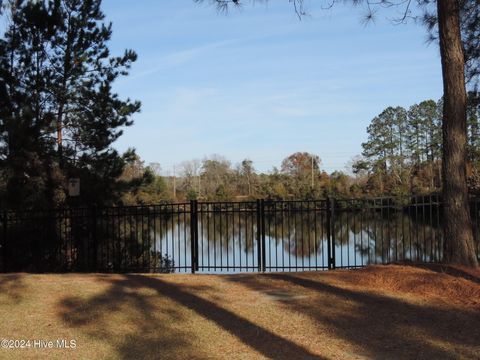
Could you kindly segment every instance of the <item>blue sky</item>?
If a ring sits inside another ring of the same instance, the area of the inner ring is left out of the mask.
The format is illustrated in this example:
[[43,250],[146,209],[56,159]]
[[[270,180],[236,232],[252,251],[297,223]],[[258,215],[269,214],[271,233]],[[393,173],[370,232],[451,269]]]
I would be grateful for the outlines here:
[[121,151],[133,146],[145,162],[158,162],[166,174],[184,160],[201,159],[212,154],[222,154],[234,164],[245,158],[252,159],[257,170],[268,171],[274,166],[279,167],[282,159],[295,151],[307,151],[319,155],[325,171],[343,170],[350,159],[361,152],[361,143],[366,140],[366,129],[371,119],[389,105],[407,106],[426,99],[438,99],[442,92],[440,59],[437,45],[426,45],[427,34],[424,28],[416,24],[394,25],[384,17],[395,18],[395,11],[379,11],[375,23],[365,26],[361,23],[362,9],[339,5],[330,10],[322,9],[323,1],[307,1],[308,17],[299,22],[288,0],[275,0],[231,11],[227,16],[220,14],[207,3],[199,5],[190,0],[104,0],[103,8],[108,20],[113,22],[113,38],[110,45],[113,54],[118,54],[126,48],[133,48],[140,55],[129,76],[118,80],[115,89],[119,95],[142,101],[142,112],[134,117],[135,122],[114,145]]

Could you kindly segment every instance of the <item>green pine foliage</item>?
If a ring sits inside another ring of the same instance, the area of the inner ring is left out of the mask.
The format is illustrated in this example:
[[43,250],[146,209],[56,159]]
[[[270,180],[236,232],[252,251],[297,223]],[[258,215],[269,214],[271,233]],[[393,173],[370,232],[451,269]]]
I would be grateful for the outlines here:
[[[77,205],[99,205],[116,203],[125,189],[125,184],[117,181],[126,165],[134,155],[133,150],[121,155],[110,146],[121,135],[124,127],[132,125],[132,115],[140,110],[140,103],[129,99],[123,100],[112,90],[112,84],[118,77],[126,75],[137,56],[133,50],[127,50],[120,56],[112,56],[108,48],[108,42],[112,35],[112,23],[105,23],[100,0],[57,0],[27,1],[12,0],[8,4],[6,12],[11,21],[0,43],[0,160],[6,196],[4,201],[8,207],[50,207],[63,206],[74,200]],[[68,199],[66,192],[67,180],[72,177],[81,179],[81,195],[79,199]]]
[[[389,107],[371,121],[367,129],[368,139],[363,145],[362,158],[356,160],[353,166],[353,172],[358,174],[363,171],[368,173],[366,192],[378,194],[424,193],[438,191],[441,185],[442,131],[442,114],[443,102],[441,98],[438,102],[427,100],[410,106],[408,110],[401,107]],[[468,118],[468,137],[469,149],[468,153],[469,167],[469,175],[473,176],[480,168],[480,108],[477,94],[472,91],[469,95]]]

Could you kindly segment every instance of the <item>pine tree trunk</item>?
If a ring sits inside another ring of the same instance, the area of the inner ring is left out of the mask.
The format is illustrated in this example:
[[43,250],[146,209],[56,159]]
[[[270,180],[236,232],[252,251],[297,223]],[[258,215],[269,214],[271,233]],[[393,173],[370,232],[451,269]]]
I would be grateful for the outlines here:
[[443,213],[444,239],[444,262],[473,266],[479,265],[476,256],[470,215],[466,177],[467,141],[466,116],[467,103],[464,74],[464,60],[459,23],[459,4],[457,0],[438,0],[437,3],[440,45],[443,78],[444,96],[443,121],[443,193],[444,209]]

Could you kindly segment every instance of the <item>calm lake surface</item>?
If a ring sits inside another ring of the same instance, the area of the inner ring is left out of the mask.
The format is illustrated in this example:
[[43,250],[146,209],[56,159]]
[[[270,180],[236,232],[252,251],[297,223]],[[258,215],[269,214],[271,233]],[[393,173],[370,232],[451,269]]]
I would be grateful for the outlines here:
[[[330,235],[334,244],[333,249],[336,267],[354,267],[377,263],[385,263],[402,260],[423,261],[437,261],[441,258],[442,240],[439,215],[434,211],[412,215],[403,212],[377,213],[357,213],[339,212],[333,220]],[[325,213],[318,213],[275,214],[265,217],[265,266],[267,271],[292,271],[328,268],[328,257],[329,235]],[[259,263],[259,236],[261,241],[263,235],[258,233],[258,226],[255,214],[230,214],[205,214],[198,221],[198,239],[199,272],[224,272],[257,271]],[[176,270],[190,272],[191,260],[190,221],[159,222],[160,231],[156,230],[152,233],[154,240],[151,244],[151,250],[166,254],[174,260],[175,267],[186,267]]]

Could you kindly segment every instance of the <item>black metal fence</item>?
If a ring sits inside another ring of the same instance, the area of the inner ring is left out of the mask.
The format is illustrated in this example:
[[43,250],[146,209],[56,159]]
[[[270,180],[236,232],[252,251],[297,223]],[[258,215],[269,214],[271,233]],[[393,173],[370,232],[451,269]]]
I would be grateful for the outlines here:
[[[110,272],[224,272],[257,271],[296,271],[361,267],[365,265],[410,260],[416,262],[437,262],[441,260],[443,245],[441,202],[437,195],[401,199],[389,198],[365,199],[332,199],[309,201],[198,202],[127,207],[87,208],[42,211],[2,212],[0,222],[0,267],[5,271],[61,272],[65,271]],[[471,209],[478,256],[480,252],[479,235],[480,199],[472,199]]]

